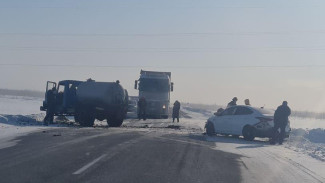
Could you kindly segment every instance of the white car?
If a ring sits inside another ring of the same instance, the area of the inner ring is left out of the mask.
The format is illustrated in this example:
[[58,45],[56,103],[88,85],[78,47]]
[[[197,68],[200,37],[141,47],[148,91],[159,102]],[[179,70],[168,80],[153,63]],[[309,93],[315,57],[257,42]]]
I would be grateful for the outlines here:
[[[273,115],[274,117],[274,111],[265,109],[239,105],[237,106],[229,107],[220,114],[216,114],[208,119],[206,126],[206,133],[209,135],[219,134],[237,136],[235,137],[243,136],[245,140],[253,141],[255,137],[272,137],[272,129],[274,126]],[[290,123],[287,124],[286,131],[286,136],[288,137],[291,130],[290,127]]]

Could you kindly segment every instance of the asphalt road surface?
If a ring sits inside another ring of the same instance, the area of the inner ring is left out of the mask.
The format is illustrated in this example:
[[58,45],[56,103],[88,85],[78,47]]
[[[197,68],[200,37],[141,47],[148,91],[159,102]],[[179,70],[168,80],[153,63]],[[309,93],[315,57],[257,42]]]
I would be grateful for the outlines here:
[[0,172],[1,182],[113,182],[223,182],[240,182],[240,172],[238,162],[239,155],[213,150],[213,143],[188,139],[188,135],[174,133],[168,134],[164,132],[154,131],[117,128],[63,128],[49,131],[40,131],[18,139],[18,144],[12,147],[7,148],[0,150]]
[[182,127],[165,121],[151,120],[140,122],[129,120],[120,128],[107,128],[103,126],[91,128],[64,127],[40,131],[15,139],[16,145],[6,148],[0,149],[0,182],[29,182],[33,183],[42,182],[135,182],[143,183],[176,182],[192,183],[191,182],[305,182],[321,182],[325,180],[280,157],[276,156],[266,149],[263,150],[263,142],[248,144],[243,140],[220,137],[208,137],[202,134],[202,129]]

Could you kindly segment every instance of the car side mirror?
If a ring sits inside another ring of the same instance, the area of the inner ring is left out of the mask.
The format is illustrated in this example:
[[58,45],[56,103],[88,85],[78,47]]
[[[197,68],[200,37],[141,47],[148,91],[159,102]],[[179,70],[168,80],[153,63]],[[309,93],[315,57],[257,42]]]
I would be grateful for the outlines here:
[[135,80],[134,90],[135,89],[139,88],[138,87],[138,80]]
[[172,81],[171,86],[171,91],[175,90],[174,89],[174,83]]

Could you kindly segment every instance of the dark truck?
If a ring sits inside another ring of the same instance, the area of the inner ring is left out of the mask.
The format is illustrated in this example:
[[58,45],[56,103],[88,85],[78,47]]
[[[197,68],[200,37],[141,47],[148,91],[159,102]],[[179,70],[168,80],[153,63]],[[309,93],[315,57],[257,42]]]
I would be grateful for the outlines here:
[[175,84],[171,80],[171,72],[167,72],[147,71],[141,70],[139,79],[135,81],[135,86],[134,88],[139,90],[138,99],[145,98],[147,105],[146,114],[147,118],[167,119],[169,116],[170,96],[170,92],[172,92]]
[[65,80],[58,83],[49,81],[47,82],[45,98],[43,104],[40,108],[41,111],[46,111],[48,108],[47,94],[50,89],[55,88],[55,105],[54,116],[74,116],[75,121],[79,123],[82,126],[89,127],[94,125],[95,119],[102,121],[106,119],[109,126],[114,127],[118,127],[122,124],[127,112],[128,104],[128,92],[119,83],[119,81],[113,82],[98,82],[90,79],[86,81]]

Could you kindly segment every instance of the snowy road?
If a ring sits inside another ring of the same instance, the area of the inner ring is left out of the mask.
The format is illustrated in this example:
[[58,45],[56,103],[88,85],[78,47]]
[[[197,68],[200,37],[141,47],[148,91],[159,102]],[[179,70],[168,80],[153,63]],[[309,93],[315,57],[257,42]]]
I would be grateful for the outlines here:
[[262,182],[325,182],[325,172],[324,170],[325,166],[323,162],[313,159],[306,155],[297,153],[282,146],[272,146],[270,145],[262,139],[258,139],[252,142],[248,142],[242,139],[234,139],[230,137],[225,137],[219,136],[217,137],[206,137],[207,141],[215,143],[215,149],[240,155],[242,156],[240,159],[242,165],[241,168],[242,181],[245,182],[255,183]]
[[[41,126],[38,122],[45,116],[39,113],[38,109],[40,101],[28,100],[24,98],[13,99],[6,97],[0,97],[0,101],[4,103],[1,109],[5,115],[0,116],[0,172],[1,182],[154,182],[273,182],[325,182],[324,144],[323,137],[324,133],[321,129],[315,130],[307,136],[299,136],[300,132],[312,132],[301,129],[297,129],[290,142],[285,142],[283,146],[271,146],[263,138],[250,142],[230,137],[219,136],[209,137],[203,134],[204,125],[206,120],[212,113],[206,110],[200,110],[188,107],[183,109],[188,118],[181,118],[181,123],[172,123],[170,119],[166,120],[159,119],[142,121],[134,119],[127,119],[121,128],[107,128],[106,122],[96,122],[95,128],[81,128],[77,126],[55,125],[49,127]],[[321,128],[324,122],[320,120],[309,123],[310,119],[298,121],[294,119],[292,123],[294,128],[310,127]],[[25,115],[34,113],[37,115]]]
[[324,163],[302,154],[297,153],[282,146],[271,146],[261,139],[251,142],[233,138],[220,136],[210,137],[203,135],[202,127],[205,122],[200,119],[184,119],[179,123],[172,123],[168,120],[153,120],[141,121],[128,119],[122,128],[106,128],[104,124],[98,123],[96,128],[52,127],[15,139],[16,145],[0,150],[0,175],[5,182],[325,182]]
[[213,143],[200,141],[191,139],[182,133],[168,133],[164,130],[159,130],[112,128],[59,128],[49,131],[37,132],[21,138],[17,145],[0,150],[0,176],[2,182],[151,182],[240,182],[240,165],[238,160],[239,156],[234,154],[215,150],[213,148]]

